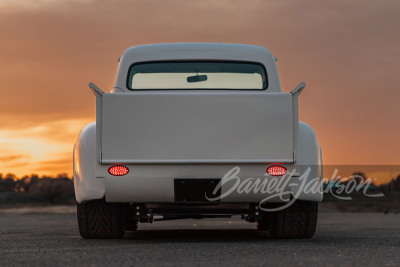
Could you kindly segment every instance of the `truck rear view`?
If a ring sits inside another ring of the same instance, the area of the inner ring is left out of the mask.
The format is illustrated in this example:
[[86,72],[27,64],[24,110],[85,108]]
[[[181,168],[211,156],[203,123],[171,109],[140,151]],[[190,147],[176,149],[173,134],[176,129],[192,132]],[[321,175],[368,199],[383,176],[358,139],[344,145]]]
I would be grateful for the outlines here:
[[78,204],[78,222],[81,235],[85,238],[121,238],[125,231],[136,231],[139,223],[176,219],[225,217],[236,215],[249,222],[255,222],[259,231],[269,231],[273,238],[311,238],[315,231],[317,216],[317,202],[322,200],[321,181],[321,151],[312,127],[298,121],[298,96],[305,86],[304,82],[289,93],[282,93],[276,68],[275,59],[267,49],[256,46],[233,44],[193,43],[136,46],[128,49],[121,58],[115,86],[110,93],[105,93],[94,84],[89,84],[96,97],[96,122],[89,124],[82,129],[74,148],[74,175],[75,191]]

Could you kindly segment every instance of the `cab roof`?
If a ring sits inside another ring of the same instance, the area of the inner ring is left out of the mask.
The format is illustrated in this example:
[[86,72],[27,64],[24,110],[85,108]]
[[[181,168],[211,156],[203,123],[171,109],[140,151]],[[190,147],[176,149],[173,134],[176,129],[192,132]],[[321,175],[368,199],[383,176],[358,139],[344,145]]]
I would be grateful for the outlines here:
[[267,91],[272,92],[280,92],[281,89],[275,63],[275,59],[268,49],[260,46],[243,44],[221,43],[165,43],[163,44],[151,44],[135,46],[126,49],[120,59],[120,64],[115,87],[122,88],[125,92],[126,86],[126,81],[129,70],[132,64],[143,62],[161,61],[188,60],[195,60],[234,61],[242,61],[259,63],[265,66],[268,76],[269,86]]

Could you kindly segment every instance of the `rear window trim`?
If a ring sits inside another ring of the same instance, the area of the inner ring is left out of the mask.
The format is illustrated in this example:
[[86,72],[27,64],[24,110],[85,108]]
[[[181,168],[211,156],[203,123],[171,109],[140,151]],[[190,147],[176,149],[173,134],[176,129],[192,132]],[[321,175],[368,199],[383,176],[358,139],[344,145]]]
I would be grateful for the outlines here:
[[[145,61],[139,61],[134,63],[129,66],[127,75],[126,84],[127,89],[131,91],[189,91],[236,91],[240,92],[247,91],[265,91],[269,88],[269,84],[268,73],[265,67],[262,63],[258,62],[241,60],[209,60],[203,59],[195,60],[191,59],[189,60],[167,60]],[[261,89],[246,89],[224,88],[203,88],[199,89],[195,88],[175,89],[133,89],[129,87],[131,69],[136,65],[148,63],[176,63],[178,62],[193,63],[200,62],[204,62],[227,63],[237,63],[254,64],[259,66],[263,68],[265,74],[266,84],[265,88]]]

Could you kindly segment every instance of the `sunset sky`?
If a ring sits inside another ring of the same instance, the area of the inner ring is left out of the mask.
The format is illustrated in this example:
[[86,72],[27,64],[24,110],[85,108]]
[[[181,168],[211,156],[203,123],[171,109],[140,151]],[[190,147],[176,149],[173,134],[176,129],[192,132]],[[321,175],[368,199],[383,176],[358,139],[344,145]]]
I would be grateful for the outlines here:
[[400,94],[400,0],[357,1],[343,0],[328,1],[308,0],[281,1],[241,0],[164,1],[144,0],[129,1],[81,0],[0,0],[0,71],[1,93],[0,116],[0,173],[14,173],[19,176],[32,173],[45,174],[72,173],[72,149],[79,130],[95,118],[95,98],[86,85],[92,80],[106,92],[113,86],[118,58],[128,46],[150,43],[181,42],[225,42],[254,44],[267,47],[278,59],[278,67],[283,88],[287,92],[304,80],[308,85],[300,99],[300,118],[315,129],[323,150],[324,164],[375,164],[400,165],[400,106],[399,102]]

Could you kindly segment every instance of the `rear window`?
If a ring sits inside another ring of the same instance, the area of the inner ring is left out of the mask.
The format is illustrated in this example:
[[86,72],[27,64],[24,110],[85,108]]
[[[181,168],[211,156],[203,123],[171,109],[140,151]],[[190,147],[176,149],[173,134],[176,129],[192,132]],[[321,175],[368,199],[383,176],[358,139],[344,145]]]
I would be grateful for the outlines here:
[[231,62],[186,62],[161,62],[139,63],[132,65],[129,71],[128,80],[128,88],[132,90],[149,90],[176,89],[180,90],[191,89],[213,89],[250,90],[263,90],[268,87],[265,69],[261,64],[255,63]]

